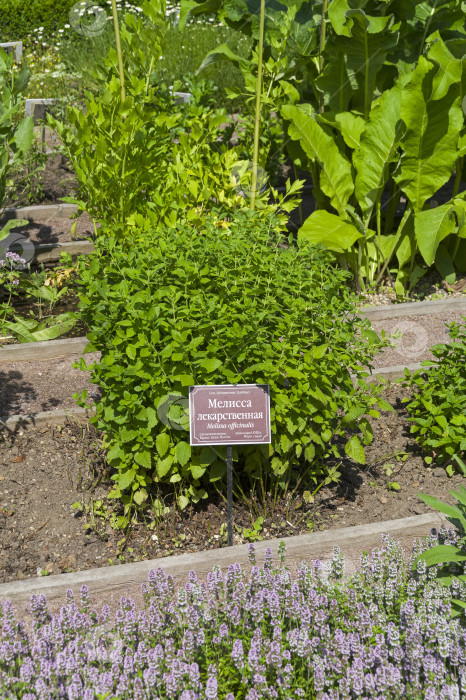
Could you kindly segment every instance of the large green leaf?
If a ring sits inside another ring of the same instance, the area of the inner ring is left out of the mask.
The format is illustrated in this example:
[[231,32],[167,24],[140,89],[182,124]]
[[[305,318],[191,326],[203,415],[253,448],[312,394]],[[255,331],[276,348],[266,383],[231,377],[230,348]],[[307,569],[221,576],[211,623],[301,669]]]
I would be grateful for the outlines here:
[[438,69],[433,80],[433,89],[432,98],[436,100],[444,98],[447,94],[451,86],[453,85],[460,89],[462,79],[464,60],[455,57],[450,51],[438,32],[437,32],[429,38],[434,41],[428,53],[428,58],[438,64]]
[[436,252],[435,265],[443,280],[452,285],[456,282],[456,275],[453,260],[445,244],[440,244],[438,247]]
[[436,70],[432,63],[421,55],[417,66],[402,93],[401,102],[401,116],[408,130],[401,142],[405,150],[402,158],[400,170],[395,176],[395,180],[408,198],[416,212],[420,212],[427,200],[443,185],[450,179],[456,158],[458,137],[463,123],[463,116],[459,96],[453,86],[442,99],[432,100],[432,83]]
[[326,58],[322,74],[315,80],[315,85],[322,95],[324,103],[333,111],[340,112],[347,110],[353,92],[348,69],[346,62],[346,57],[341,46],[340,39],[330,38],[327,43],[325,51]]
[[450,563],[466,561],[466,552],[454,546],[446,545],[439,545],[423,552],[417,557],[416,562],[420,560],[424,560],[428,566],[444,563]]
[[13,152],[25,153],[32,145],[33,137],[33,122],[32,117],[26,117],[20,121],[15,131],[13,143],[11,145]]
[[345,63],[353,92],[351,103],[352,109],[359,109],[367,119],[373,97],[377,75],[383,66],[389,52],[397,44],[397,35],[393,27],[393,16],[368,16],[363,10],[358,8],[346,11],[347,27],[350,27],[350,36],[342,36],[339,41],[340,46],[345,56]]
[[[34,319],[22,319],[19,317],[15,317],[15,321],[4,322],[4,326],[20,343],[37,342],[55,339],[68,332],[76,324],[78,319],[77,314],[71,313],[64,313],[48,320],[47,322],[39,322]],[[54,325],[46,325],[50,323]]]
[[336,34],[350,37],[351,33],[348,23],[346,13],[348,10],[352,9],[351,6],[347,0],[332,0],[328,9],[328,17],[333,28]]
[[371,217],[374,206],[380,197],[388,177],[389,164],[394,161],[403,131],[403,125],[400,119],[400,105],[401,91],[397,86],[384,93],[373,105],[370,113],[369,120],[361,136],[360,146],[353,155],[353,161],[357,172],[355,183],[355,194],[364,216],[367,226]]
[[359,146],[361,135],[365,127],[366,123],[363,118],[350,112],[343,112],[336,114],[335,121],[337,126],[340,130],[345,142],[350,148],[355,149]]
[[282,107],[282,116],[291,122],[288,128],[290,137],[294,140],[299,141],[306,154],[313,160],[317,160],[322,169],[320,184],[321,189],[330,199],[331,203],[340,214],[344,215],[346,205],[353,191],[353,184],[351,166],[345,156],[341,154],[333,138],[327,134],[315,120],[311,114],[306,114],[302,109],[289,105]]
[[419,250],[427,265],[432,265],[435,259],[436,252],[440,242],[454,230],[456,226],[456,219],[454,215],[454,207],[449,203],[435,208],[422,211],[416,213],[414,222],[415,234]]
[[11,229],[23,226],[29,223],[28,221],[23,219],[11,219],[6,222],[2,229],[0,231],[0,241],[1,241],[8,237],[9,233],[10,233]]
[[460,521],[464,532],[466,532],[466,521],[462,514],[461,510],[456,506],[452,506],[441,501],[435,497],[426,494],[418,493],[419,498],[425,502],[429,506],[443,513],[449,517],[451,523],[452,519]]
[[229,60],[238,66],[243,66],[250,65],[251,62],[236,54],[231,50],[227,44],[222,44],[208,53],[202,62],[196,73],[199,73],[212,64],[221,61]]
[[298,241],[304,241],[316,244],[320,243],[327,248],[333,251],[340,253],[349,250],[356,240],[362,237],[361,232],[352,224],[344,221],[339,217],[324,210],[317,210],[310,215],[298,232]]

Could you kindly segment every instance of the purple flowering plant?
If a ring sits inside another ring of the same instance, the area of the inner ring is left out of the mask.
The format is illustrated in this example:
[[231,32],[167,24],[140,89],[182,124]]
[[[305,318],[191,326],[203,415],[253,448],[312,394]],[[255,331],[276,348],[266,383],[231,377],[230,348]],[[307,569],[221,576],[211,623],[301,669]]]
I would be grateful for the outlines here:
[[262,569],[255,564],[254,545],[250,545],[250,572],[235,563],[223,573],[217,565],[202,583],[192,570],[184,587],[176,587],[173,578],[159,569],[150,572],[148,583],[143,584],[145,607],[138,611],[133,601],[123,597],[112,620],[108,606],[93,611],[86,586],[81,587],[81,599],[76,603],[70,590],[59,613],[50,615],[45,596],[32,596],[31,605],[34,621],[30,629],[16,620],[9,601],[0,606],[0,697],[27,700],[70,699],[99,700],[162,698],[226,700],[270,698],[323,700],[394,699],[459,700],[466,697],[466,633],[464,616],[451,619],[450,597],[464,598],[465,584],[454,577],[449,587],[436,582],[435,566],[428,569],[421,559],[413,571],[412,563],[421,552],[442,543],[455,543],[455,532],[442,529],[424,540],[416,542],[410,560],[406,561],[399,543],[384,535],[381,548],[362,554],[360,570],[348,577],[343,576],[343,558],[337,546],[332,560],[325,567],[319,562],[302,564],[294,579],[285,564],[284,545],[279,549],[280,563],[275,566],[269,549]]
[[19,280],[21,273],[20,268],[26,265],[26,262],[18,253],[7,251],[0,258],[0,292],[4,289],[3,299],[0,298],[0,331],[4,329],[5,320],[12,314],[11,300],[19,286]]

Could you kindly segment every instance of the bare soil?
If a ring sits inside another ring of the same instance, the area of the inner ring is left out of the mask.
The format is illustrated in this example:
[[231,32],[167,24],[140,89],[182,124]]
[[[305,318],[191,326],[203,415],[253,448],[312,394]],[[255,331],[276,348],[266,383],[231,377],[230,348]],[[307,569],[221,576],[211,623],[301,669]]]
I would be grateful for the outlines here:
[[[109,518],[119,513],[117,503],[104,497],[112,484],[101,444],[101,438],[92,427],[67,421],[63,427],[19,430],[13,433],[3,432],[0,438],[0,583],[51,573],[56,574],[187,552],[218,548],[225,545],[226,506],[221,494],[213,494],[208,501],[180,512],[173,506],[173,494],[161,494],[169,511],[160,517],[148,508],[145,523],[133,524],[127,535],[110,527]],[[313,483],[302,483],[293,497],[279,497],[274,506],[272,497],[267,498],[267,509],[255,498],[252,514],[245,501],[237,496],[234,504],[235,544],[248,541],[243,529],[249,528],[260,514],[265,518],[259,537],[276,538],[420,514],[429,510],[418,497],[418,492],[429,493],[449,501],[448,491],[464,480],[462,476],[447,477],[445,470],[434,462],[431,467],[426,467],[410,435],[405,409],[400,401],[408,392],[397,385],[387,390],[386,397],[396,409],[396,413],[384,412],[379,420],[371,419],[374,429],[374,443],[366,449],[367,466],[357,465],[345,456],[341,461],[339,482],[319,489],[312,504],[304,501],[304,491],[316,489]],[[101,517],[90,518],[84,506],[97,499]],[[400,488],[396,492],[389,487],[395,480]],[[76,501],[83,504],[80,509],[71,508]]]

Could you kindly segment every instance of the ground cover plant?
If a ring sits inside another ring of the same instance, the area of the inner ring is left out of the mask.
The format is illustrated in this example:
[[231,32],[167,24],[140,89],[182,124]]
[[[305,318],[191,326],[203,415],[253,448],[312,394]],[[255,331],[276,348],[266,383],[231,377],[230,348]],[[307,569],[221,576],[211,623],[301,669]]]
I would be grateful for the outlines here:
[[[423,460],[430,465],[434,459],[445,466],[450,476],[459,465],[458,459],[462,459],[466,452],[466,319],[460,324],[453,323],[449,327],[451,342],[434,346],[431,351],[435,359],[433,367],[411,373],[405,368],[404,386],[415,388],[414,397],[405,400],[407,410],[410,415],[411,433],[415,435],[415,440],[427,454]],[[427,362],[423,365],[430,365],[431,361]]]
[[464,597],[465,585],[456,578],[446,587],[435,580],[436,566],[427,571],[422,559],[411,569],[415,557],[439,543],[455,543],[454,531],[444,531],[416,544],[409,562],[405,562],[400,545],[384,535],[381,548],[361,555],[361,570],[345,580],[343,576],[344,558],[335,546],[333,561],[325,569],[320,562],[302,564],[294,578],[285,565],[285,546],[280,544],[280,564],[274,564],[268,548],[262,569],[255,564],[254,546],[249,545],[250,573],[235,563],[224,573],[216,566],[202,583],[192,570],[184,587],[177,590],[172,579],[160,569],[150,572],[148,583],[143,585],[145,608],[139,612],[132,601],[123,597],[113,619],[107,605],[99,612],[92,609],[87,586],[82,586],[80,600],[75,601],[71,590],[59,614],[49,615],[45,596],[33,596],[30,603],[35,623],[29,632],[16,618],[8,601],[0,607],[0,689],[10,697],[32,700],[64,697],[91,700],[158,697],[191,700],[203,698],[227,700],[269,698],[307,698],[314,700],[366,698],[376,700],[433,700],[463,697],[466,681],[466,638],[463,618],[451,619],[450,595]]

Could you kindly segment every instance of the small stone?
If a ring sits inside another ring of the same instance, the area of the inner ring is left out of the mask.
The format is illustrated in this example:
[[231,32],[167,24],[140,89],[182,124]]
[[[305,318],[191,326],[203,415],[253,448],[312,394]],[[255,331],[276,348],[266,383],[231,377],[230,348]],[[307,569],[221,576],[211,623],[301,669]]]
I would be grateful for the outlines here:
[[154,542],[158,542],[158,536],[155,534],[154,533],[151,537],[151,538]]
[[379,499],[382,504],[386,504],[387,502],[387,498],[383,497],[379,497],[381,498]]

